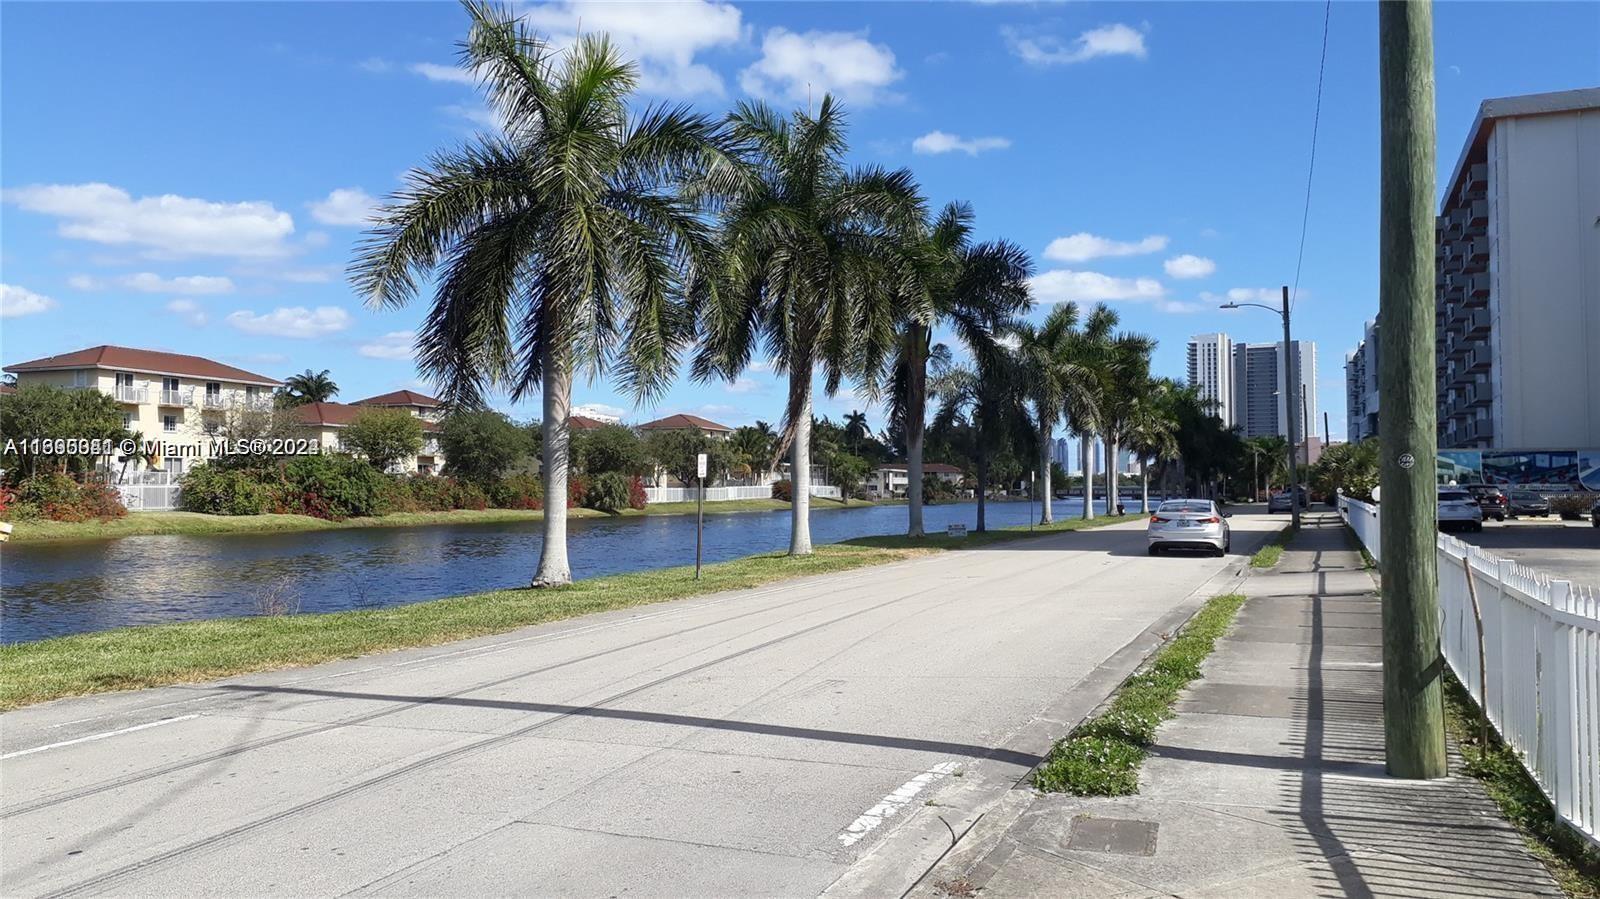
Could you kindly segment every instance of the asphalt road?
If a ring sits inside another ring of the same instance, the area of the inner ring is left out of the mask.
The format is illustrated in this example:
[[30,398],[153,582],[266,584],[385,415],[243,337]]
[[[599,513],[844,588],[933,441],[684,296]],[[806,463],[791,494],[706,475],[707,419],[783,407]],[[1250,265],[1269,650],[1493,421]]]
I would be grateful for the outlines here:
[[897,894],[933,862],[949,837],[1029,770],[1053,738],[1094,707],[1158,640],[1206,597],[1232,583],[1244,560],[1286,516],[1239,515],[1232,559],[1145,556],[1142,523],[1057,536],[558,623],[490,638],[206,684],[62,701],[0,715],[0,895],[327,895],[368,892],[409,895],[734,895]]
[[1586,520],[1580,524],[1552,519],[1548,521],[1504,523],[1486,522],[1483,531],[1474,533],[1451,532],[1459,538],[1500,556],[1546,573],[1553,577],[1600,588],[1600,528],[1595,528]]

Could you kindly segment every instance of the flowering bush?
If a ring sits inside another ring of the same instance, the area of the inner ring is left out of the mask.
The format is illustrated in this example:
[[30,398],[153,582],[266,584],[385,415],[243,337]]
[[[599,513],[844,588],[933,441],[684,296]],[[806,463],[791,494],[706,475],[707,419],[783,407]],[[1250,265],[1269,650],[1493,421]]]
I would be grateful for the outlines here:
[[9,494],[6,504],[8,514],[16,519],[43,518],[60,521],[77,522],[93,519],[104,520],[123,517],[127,512],[117,491],[98,478],[91,477],[82,482],[60,472],[49,472],[22,479]]
[[636,475],[629,480],[629,496],[628,503],[629,507],[635,510],[643,510],[646,506],[648,501],[646,491],[641,477]]

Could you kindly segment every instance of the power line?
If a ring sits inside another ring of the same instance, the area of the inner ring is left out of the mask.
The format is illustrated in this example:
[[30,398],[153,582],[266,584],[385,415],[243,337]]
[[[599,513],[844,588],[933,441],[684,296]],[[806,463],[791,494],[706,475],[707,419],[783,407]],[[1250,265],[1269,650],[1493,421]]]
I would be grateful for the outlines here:
[[1312,184],[1314,172],[1318,131],[1320,120],[1320,108],[1322,96],[1329,30],[1329,21],[1331,13],[1331,0],[1327,0],[1325,7],[1321,55],[1319,62],[1319,68],[1309,162],[1301,230],[1295,273],[1290,301],[1291,312],[1296,301],[1303,260],[1308,223]]

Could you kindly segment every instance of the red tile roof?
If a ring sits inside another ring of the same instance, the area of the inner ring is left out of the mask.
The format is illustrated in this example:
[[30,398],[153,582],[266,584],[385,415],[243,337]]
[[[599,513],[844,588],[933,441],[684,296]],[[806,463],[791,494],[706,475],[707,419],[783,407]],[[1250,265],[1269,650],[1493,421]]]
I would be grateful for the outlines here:
[[581,415],[569,415],[568,421],[570,429],[586,430],[597,429],[605,426],[609,423]]
[[16,389],[10,385],[0,384],[0,395],[12,394],[16,392]]
[[[352,423],[358,415],[371,408],[359,405],[329,402],[313,402],[294,407],[294,414],[302,424],[330,427],[343,427]],[[418,418],[424,431],[436,431],[440,427],[435,423]]]
[[707,431],[732,432],[732,428],[692,414],[680,413],[643,424],[638,427],[643,430],[671,430],[698,429]]
[[134,371],[146,373],[249,383],[266,386],[281,386],[281,381],[223,364],[203,357],[106,345],[102,345],[7,366],[4,371],[16,373],[35,371],[66,370],[92,368]]
[[364,399],[355,401],[353,405],[438,407],[443,404],[435,398],[407,389],[403,389]]

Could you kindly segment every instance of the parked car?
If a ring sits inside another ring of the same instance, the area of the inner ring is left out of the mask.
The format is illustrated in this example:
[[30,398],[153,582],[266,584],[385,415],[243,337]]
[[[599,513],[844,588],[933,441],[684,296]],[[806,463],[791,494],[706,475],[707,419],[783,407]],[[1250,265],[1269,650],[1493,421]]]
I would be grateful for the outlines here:
[[1532,491],[1511,491],[1508,498],[1507,515],[1511,517],[1526,516],[1548,517],[1551,513],[1549,501],[1541,495]]
[[1231,530],[1226,520],[1231,514],[1220,511],[1212,500],[1198,499],[1182,499],[1163,501],[1151,516],[1147,526],[1148,551],[1152,557],[1172,548],[1203,549],[1216,556],[1224,556],[1231,548]]
[[1471,531],[1481,531],[1483,517],[1481,508],[1470,492],[1459,488],[1441,488],[1437,495],[1437,513],[1438,525],[1441,530],[1456,528]]
[[1504,492],[1492,485],[1471,485],[1466,488],[1478,501],[1484,519],[1492,518],[1498,521],[1504,521],[1507,516],[1508,499]]
[[[1291,495],[1288,489],[1271,494],[1268,501],[1268,513],[1287,513],[1292,512]],[[1308,498],[1303,488],[1298,491],[1300,508],[1305,509],[1309,508]]]
[[1600,528],[1600,500],[1597,500],[1591,508],[1591,519],[1592,523],[1595,528]]

